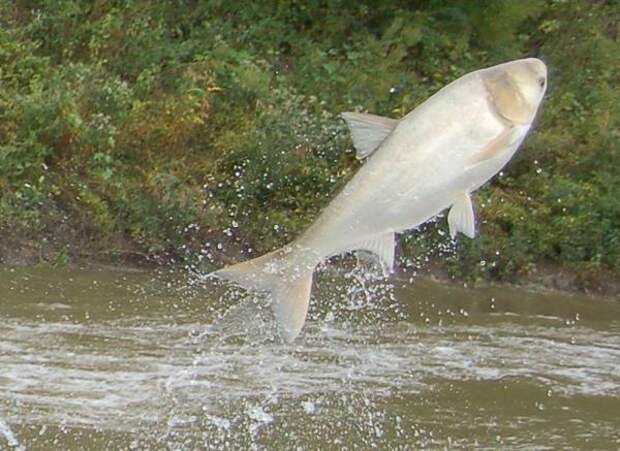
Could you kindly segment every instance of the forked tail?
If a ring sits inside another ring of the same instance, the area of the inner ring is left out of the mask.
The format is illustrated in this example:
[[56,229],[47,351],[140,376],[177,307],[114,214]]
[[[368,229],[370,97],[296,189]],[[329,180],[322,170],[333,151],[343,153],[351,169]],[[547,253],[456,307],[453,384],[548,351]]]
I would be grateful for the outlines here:
[[230,280],[249,290],[268,292],[271,298],[271,305],[282,336],[286,341],[290,342],[294,340],[300,332],[304,324],[308,308],[315,264],[305,263],[301,255],[288,249],[280,249],[251,260],[233,265],[214,272],[210,274],[219,278]]

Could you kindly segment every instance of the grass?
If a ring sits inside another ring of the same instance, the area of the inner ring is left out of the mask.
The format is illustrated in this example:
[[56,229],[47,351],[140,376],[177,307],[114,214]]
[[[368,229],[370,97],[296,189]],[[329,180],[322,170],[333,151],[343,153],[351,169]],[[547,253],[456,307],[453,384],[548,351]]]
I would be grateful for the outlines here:
[[[42,259],[74,261],[87,256],[140,255],[163,262],[199,259],[216,263],[239,258],[240,251],[256,255],[289,242],[305,228],[360,166],[353,156],[349,135],[338,116],[341,111],[361,110],[399,118],[452,79],[481,67],[530,55],[542,57],[550,68],[550,88],[537,128],[503,174],[475,195],[481,234],[476,240],[459,239],[456,253],[441,257],[442,264],[457,277],[516,280],[546,263],[582,273],[585,286],[593,273],[620,274],[620,187],[619,140],[620,6],[613,2],[549,1],[495,1],[455,3],[449,1],[399,2],[289,1],[240,4],[216,1],[0,1],[0,233],[7,246],[34,249]],[[403,253],[409,260],[451,246],[442,220],[404,238]]]

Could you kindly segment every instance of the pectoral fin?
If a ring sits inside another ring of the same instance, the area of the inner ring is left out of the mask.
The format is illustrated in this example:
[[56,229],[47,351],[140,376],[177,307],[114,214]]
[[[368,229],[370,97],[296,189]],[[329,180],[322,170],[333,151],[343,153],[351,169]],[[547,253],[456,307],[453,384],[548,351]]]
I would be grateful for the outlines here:
[[457,232],[461,232],[470,238],[474,238],[475,234],[475,221],[473,208],[470,195],[464,192],[459,195],[453,204],[448,215],[448,223],[451,237],[455,238]]
[[359,243],[354,248],[358,250],[364,250],[372,253],[378,257],[382,265],[383,272],[387,274],[392,273],[394,266],[395,244],[394,232],[389,232],[382,235],[377,236]]
[[510,148],[514,142],[514,127],[508,127],[478,152],[473,155],[468,162],[466,169],[468,169],[476,165],[485,161],[490,160],[499,156]]
[[371,155],[394,129],[400,121],[393,119],[370,114],[346,112],[341,115],[346,122],[351,132],[354,146],[357,152],[357,158],[362,159]]

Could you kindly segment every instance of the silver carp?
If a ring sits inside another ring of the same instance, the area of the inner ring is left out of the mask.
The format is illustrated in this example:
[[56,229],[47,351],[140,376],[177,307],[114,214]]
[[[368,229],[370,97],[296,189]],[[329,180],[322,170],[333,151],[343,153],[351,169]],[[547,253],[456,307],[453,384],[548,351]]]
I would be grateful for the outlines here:
[[346,252],[362,250],[371,252],[379,258],[385,271],[392,272],[394,259],[395,234],[416,227],[449,208],[448,221],[451,237],[460,232],[473,239],[475,233],[475,221],[471,194],[503,168],[523,141],[533,122],[547,86],[547,68],[541,60],[530,58],[509,62],[469,73],[447,85],[401,119],[397,120],[368,114],[346,112],[342,116],[350,128],[358,157],[367,160],[345,187],[322,212],[318,219],[298,238],[287,246],[254,259],[223,268],[209,275],[230,280],[247,289],[269,292],[271,304],[283,338],[290,342],[300,333],[306,318],[315,267],[329,257]]

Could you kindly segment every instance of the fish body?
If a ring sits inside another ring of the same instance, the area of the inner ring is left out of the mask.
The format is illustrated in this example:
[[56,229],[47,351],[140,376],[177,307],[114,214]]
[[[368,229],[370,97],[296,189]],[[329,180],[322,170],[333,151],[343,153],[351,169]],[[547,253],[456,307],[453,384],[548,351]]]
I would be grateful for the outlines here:
[[546,66],[540,60],[532,58],[510,62],[469,73],[446,86],[400,120],[359,113],[342,113],[351,130],[354,144],[360,158],[366,159],[363,166],[306,231],[291,244],[261,257],[216,271],[213,275],[232,280],[245,287],[270,293],[273,307],[283,338],[290,342],[298,335],[305,322],[314,268],[322,261],[332,256],[351,251],[366,250],[378,256],[386,273],[393,269],[395,234],[416,227],[450,207],[448,221],[452,237],[459,231],[473,239],[475,231],[473,209],[470,195],[503,168],[523,141],[530,128],[546,89]]

